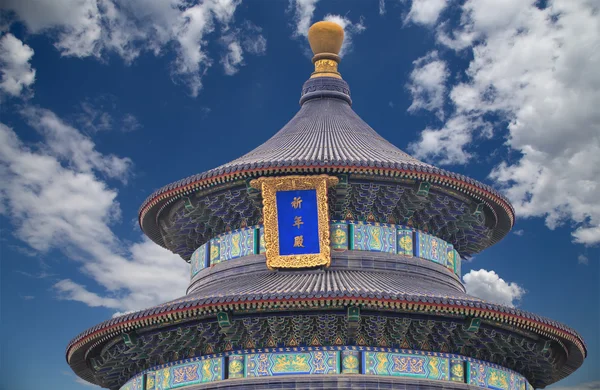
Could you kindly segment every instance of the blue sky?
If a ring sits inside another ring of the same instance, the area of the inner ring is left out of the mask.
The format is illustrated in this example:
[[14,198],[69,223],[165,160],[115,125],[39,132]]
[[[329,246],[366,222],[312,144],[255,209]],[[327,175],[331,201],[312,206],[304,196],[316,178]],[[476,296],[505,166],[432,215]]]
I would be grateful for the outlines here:
[[600,71],[600,16],[594,1],[527,1],[519,0],[253,1],[213,0],[204,2],[84,0],[80,1],[4,0],[0,24],[0,268],[1,305],[0,388],[85,389],[65,363],[64,352],[70,338],[117,313],[142,308],[184,295],[189,266],[181,259],[145,239],[136,223],[138,207],[152,191],[168,183],[230,161],[263,142],[285,124],[297,111],[300,88],[313,70],[305,35],[310,24],[324,18],[341,23],[347,33],[340,70],[351,89],[355,112],[390,142],[422,159],[493,185],[510,197],[519,217],[512,233],[462,267],[468,290],[473,294],[559,320],[580,332],[588,344],[589,356],[580,370],[554,387],[600,389],[600,269]]

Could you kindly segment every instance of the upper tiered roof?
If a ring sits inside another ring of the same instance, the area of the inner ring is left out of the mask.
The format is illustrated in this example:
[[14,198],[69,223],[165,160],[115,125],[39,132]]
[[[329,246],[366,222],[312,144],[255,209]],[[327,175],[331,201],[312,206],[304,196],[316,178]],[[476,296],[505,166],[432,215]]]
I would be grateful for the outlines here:
[[185,256],[174,247],[170,247],[159,227],[160,215],[176,200],[213,187],[216,191],[222,184],[268,175],[280,175],[293,173],[365,173],[370,175],[424,181],[446,188],[451,192],[458,192],[475,202],[487,205],[494,220],[485,223],[492,231],[490,242],[479,249],[497,242],[508,232],[514,223],[514,210],[506,198],[489,186],[467,177],[444,170],[418,160],[404,152],[383,138],[353,111],[349,88],[336,69],[340,59],[337,54],[343,39],[343,30],[336,23],[320,22],[313,26],[309,32],[309,38],[314,54],[315,71],[302,88],[299,112],[278,132],[263,144],[239,158],[210,170],[170,184],[154,192],[143,204],[140,210],[139,219],[142,229],[153,241]]

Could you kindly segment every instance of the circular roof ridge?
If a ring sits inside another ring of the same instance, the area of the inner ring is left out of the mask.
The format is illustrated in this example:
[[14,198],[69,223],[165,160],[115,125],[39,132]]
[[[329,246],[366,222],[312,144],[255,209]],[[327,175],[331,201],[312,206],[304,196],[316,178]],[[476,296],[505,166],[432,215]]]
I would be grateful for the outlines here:
[[350,105],[350,92],[344,80],[327,77],[307,80],[303,89],[300,111],[280,130],[265,142],[244,155],[220,166],[169,184],[153,192],[142,204],[139,211],[140,222],[144,212],[155,199],[163,194],[182,189],[189,185],[255,170],[276,170],[280,168],[300,168],[309,167],[332,168],[385,169],[437,175],[465,183],[485,191],[498,198],[508,206],[509,219],[514,219],[514,209],[506,197],[488,185],[475,180],[461,174],[453,173],[418,160],[395,146],[381,136],[357,115]]
[[587,355],[587,346],[579,333],[562,323],[516,308],[488,302],[476,297],[439,285],[432,285],[398,273],[380,272],[348,269],[309,273],[264,271],[260,273],[230,278],[224,290],[222,285],[214,284],[169,302],[149,308],[110,319],[83,332],[70,341],[66,351],[67,362],[72,365],[78,363],[70,359],[80,348],[90,348],[121,333],[158,325],[169,326],[171,322],[206,315],[212,315],[221,310],[231,310],[260,309],[273,303],[285,301],[285,307],[279,306],[281,310],[307,309],[313,301],[317,307],[324,300],[347,306],[349,304],[373,305],[381,311],[381,302],[385,301],[391,311],[398,310],[441,316],[461,315],[480,318],[499,324],[503,324],[550,338],[570,343],[569,351],[579,351],[579,357],[570,355],[572,360],[566,369],[575,370]]

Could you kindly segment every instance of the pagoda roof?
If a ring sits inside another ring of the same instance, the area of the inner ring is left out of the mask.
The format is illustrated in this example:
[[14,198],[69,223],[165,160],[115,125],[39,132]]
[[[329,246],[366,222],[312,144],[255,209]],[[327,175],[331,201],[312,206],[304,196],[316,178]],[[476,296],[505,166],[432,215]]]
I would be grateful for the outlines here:
[[183,297],[155,307],[111,319],[85,331],[70,342],[67,349],[67,360],[77,374],[87,379],[89,369],[81,359],[90,349],[123,333],[163,324],[162,326],[213,316],[217,311],[240,310],[260,311],[289,310],[358,305],[366,309],[397,311],[447,317],[465,316],[481,318],[493,325],[524,332],[530,332],[557,341],[563,348],[568,361],[551,377],[543,379],[546,385],[566,377],[581,365],[588,352],[583,340],[576,331],[558,322],[515,308],[488,302],[442,284],[436,284],[395,272],[380,272],[346,269],[330,269],[323,271],[307,271],[281,272],[267,271],[230,278],[226,284],[212,283]]
[[166,246],[157,226],[156,215],[162,207],[177,199],[195,192],[227,182],[266,175],[277,175],[293,173],[358,173],[362,172],[376,176],[404,177],[437,183],[450,189],[459,189],[475,199],[482,199],[493,206],[499,218],[506,221],[502,226],[503,236],[514,223],[514,211],[508,200],[501,194],[489,186],[468,177],[441,169],[412,157],[383,138],[352,110],[349,86],[344,80],[331,77],[321,77],[307,80],[302,90],[300,110],[285,126],[266,142],[239,158],[210,170],[167,185],[156,191],[142,204],[139,215],[141,227],[150,238],[162,246]]

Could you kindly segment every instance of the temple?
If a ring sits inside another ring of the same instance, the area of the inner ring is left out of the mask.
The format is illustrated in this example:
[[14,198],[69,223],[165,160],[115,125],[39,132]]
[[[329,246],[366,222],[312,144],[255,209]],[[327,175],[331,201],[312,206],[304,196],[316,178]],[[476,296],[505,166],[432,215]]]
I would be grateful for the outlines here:
[[113,318],[86,330],[68,343],[66,360],[78,377],[105,388],[122,390],[332,388],[389,389],[467,389],[526,390],[545,387],[569,375],[581,365],[587,353],[582,337],[569,327],[540,316],[468,295],[461,280],[461,261],[500,241],[514,225],[514,210],[506,198],[485,184],[419,161],[382,138],[353,111],[350,90],[338,70],[344,30],[332,22],[318,22],[310,28],[308,36],[313,54],[314,71],[302,87],[299,112],[272,138],[240,158],[213,169],[167,185],[149,196],[139,211],[139,225],[150,239],[190,262],[190,282],[185,296],[158,306]]

